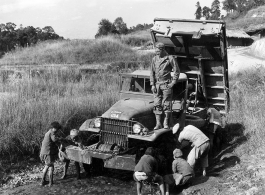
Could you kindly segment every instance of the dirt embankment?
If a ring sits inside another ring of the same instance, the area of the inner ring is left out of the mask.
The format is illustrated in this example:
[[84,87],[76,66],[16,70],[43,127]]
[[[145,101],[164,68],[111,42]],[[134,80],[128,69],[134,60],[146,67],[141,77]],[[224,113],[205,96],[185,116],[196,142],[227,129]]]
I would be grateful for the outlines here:
[[265,59],[260,58],[250,55],[249,52],[250,48],[248,47],[239,47],[241,48],[228,49],[228,69],[229,73],[235,73],[248,70],[249,69],[257,69],[261,67],[265,67]]

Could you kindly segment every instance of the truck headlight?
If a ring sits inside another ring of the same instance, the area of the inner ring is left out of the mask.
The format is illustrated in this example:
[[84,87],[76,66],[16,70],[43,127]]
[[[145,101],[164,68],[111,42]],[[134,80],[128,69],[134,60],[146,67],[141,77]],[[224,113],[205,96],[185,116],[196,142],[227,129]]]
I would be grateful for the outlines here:
[[136,123],[136,124],[133,125],[133,133],[138,134],[141,132],[141,126],[140,125]]
[[94,121],[94,125],[96,128],[100,128],[101,122],[101,118],[96,118]]

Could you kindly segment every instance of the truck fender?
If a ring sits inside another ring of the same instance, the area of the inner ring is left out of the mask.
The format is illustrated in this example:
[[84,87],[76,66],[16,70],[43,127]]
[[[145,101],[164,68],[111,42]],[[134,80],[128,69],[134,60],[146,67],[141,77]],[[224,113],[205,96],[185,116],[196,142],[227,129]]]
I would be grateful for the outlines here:
[[193,115],[186,115],[185,124],[186,125],[192,125],[198,128],[200,128],[206,125],[206,120],[203,119],[203,118]]

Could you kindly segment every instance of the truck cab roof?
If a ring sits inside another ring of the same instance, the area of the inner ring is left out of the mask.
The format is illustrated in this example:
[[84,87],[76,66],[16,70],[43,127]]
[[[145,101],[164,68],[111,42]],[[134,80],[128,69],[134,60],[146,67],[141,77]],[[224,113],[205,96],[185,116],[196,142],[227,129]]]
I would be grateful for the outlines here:
[[[134,72],[130,73],[123,73],[120,75],[127,77],[143,78],[150,78],[150,70],[135,70]],[[183,73],[180,73],[179,77],[178,82],[186,81],[187,79],[187,75]],[[171,74],[173,77],[173,72]]]

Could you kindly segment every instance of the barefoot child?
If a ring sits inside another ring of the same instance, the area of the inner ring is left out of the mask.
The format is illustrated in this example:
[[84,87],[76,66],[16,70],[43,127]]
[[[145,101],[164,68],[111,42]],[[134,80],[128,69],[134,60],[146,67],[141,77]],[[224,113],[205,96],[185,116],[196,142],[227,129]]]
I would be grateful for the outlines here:
[[50,124],[50,128],[48,132],[46,133],[42,142],[42,144],[40,154],[40,158],[43,163],[45,163],[45,168],[44,166],[43,173],[41,183],[42,186],[45,185],[46,181],[45,182],[46,175],[49,169],[49,186],[52,186],[53,184],[53,177],[54,167],[54,163],[57,157],[58,151],[56,143],[58,140],[57,136],[56,138],[56,132],[57,134],[58,130],[62,128],[60,124],[56,121]]

